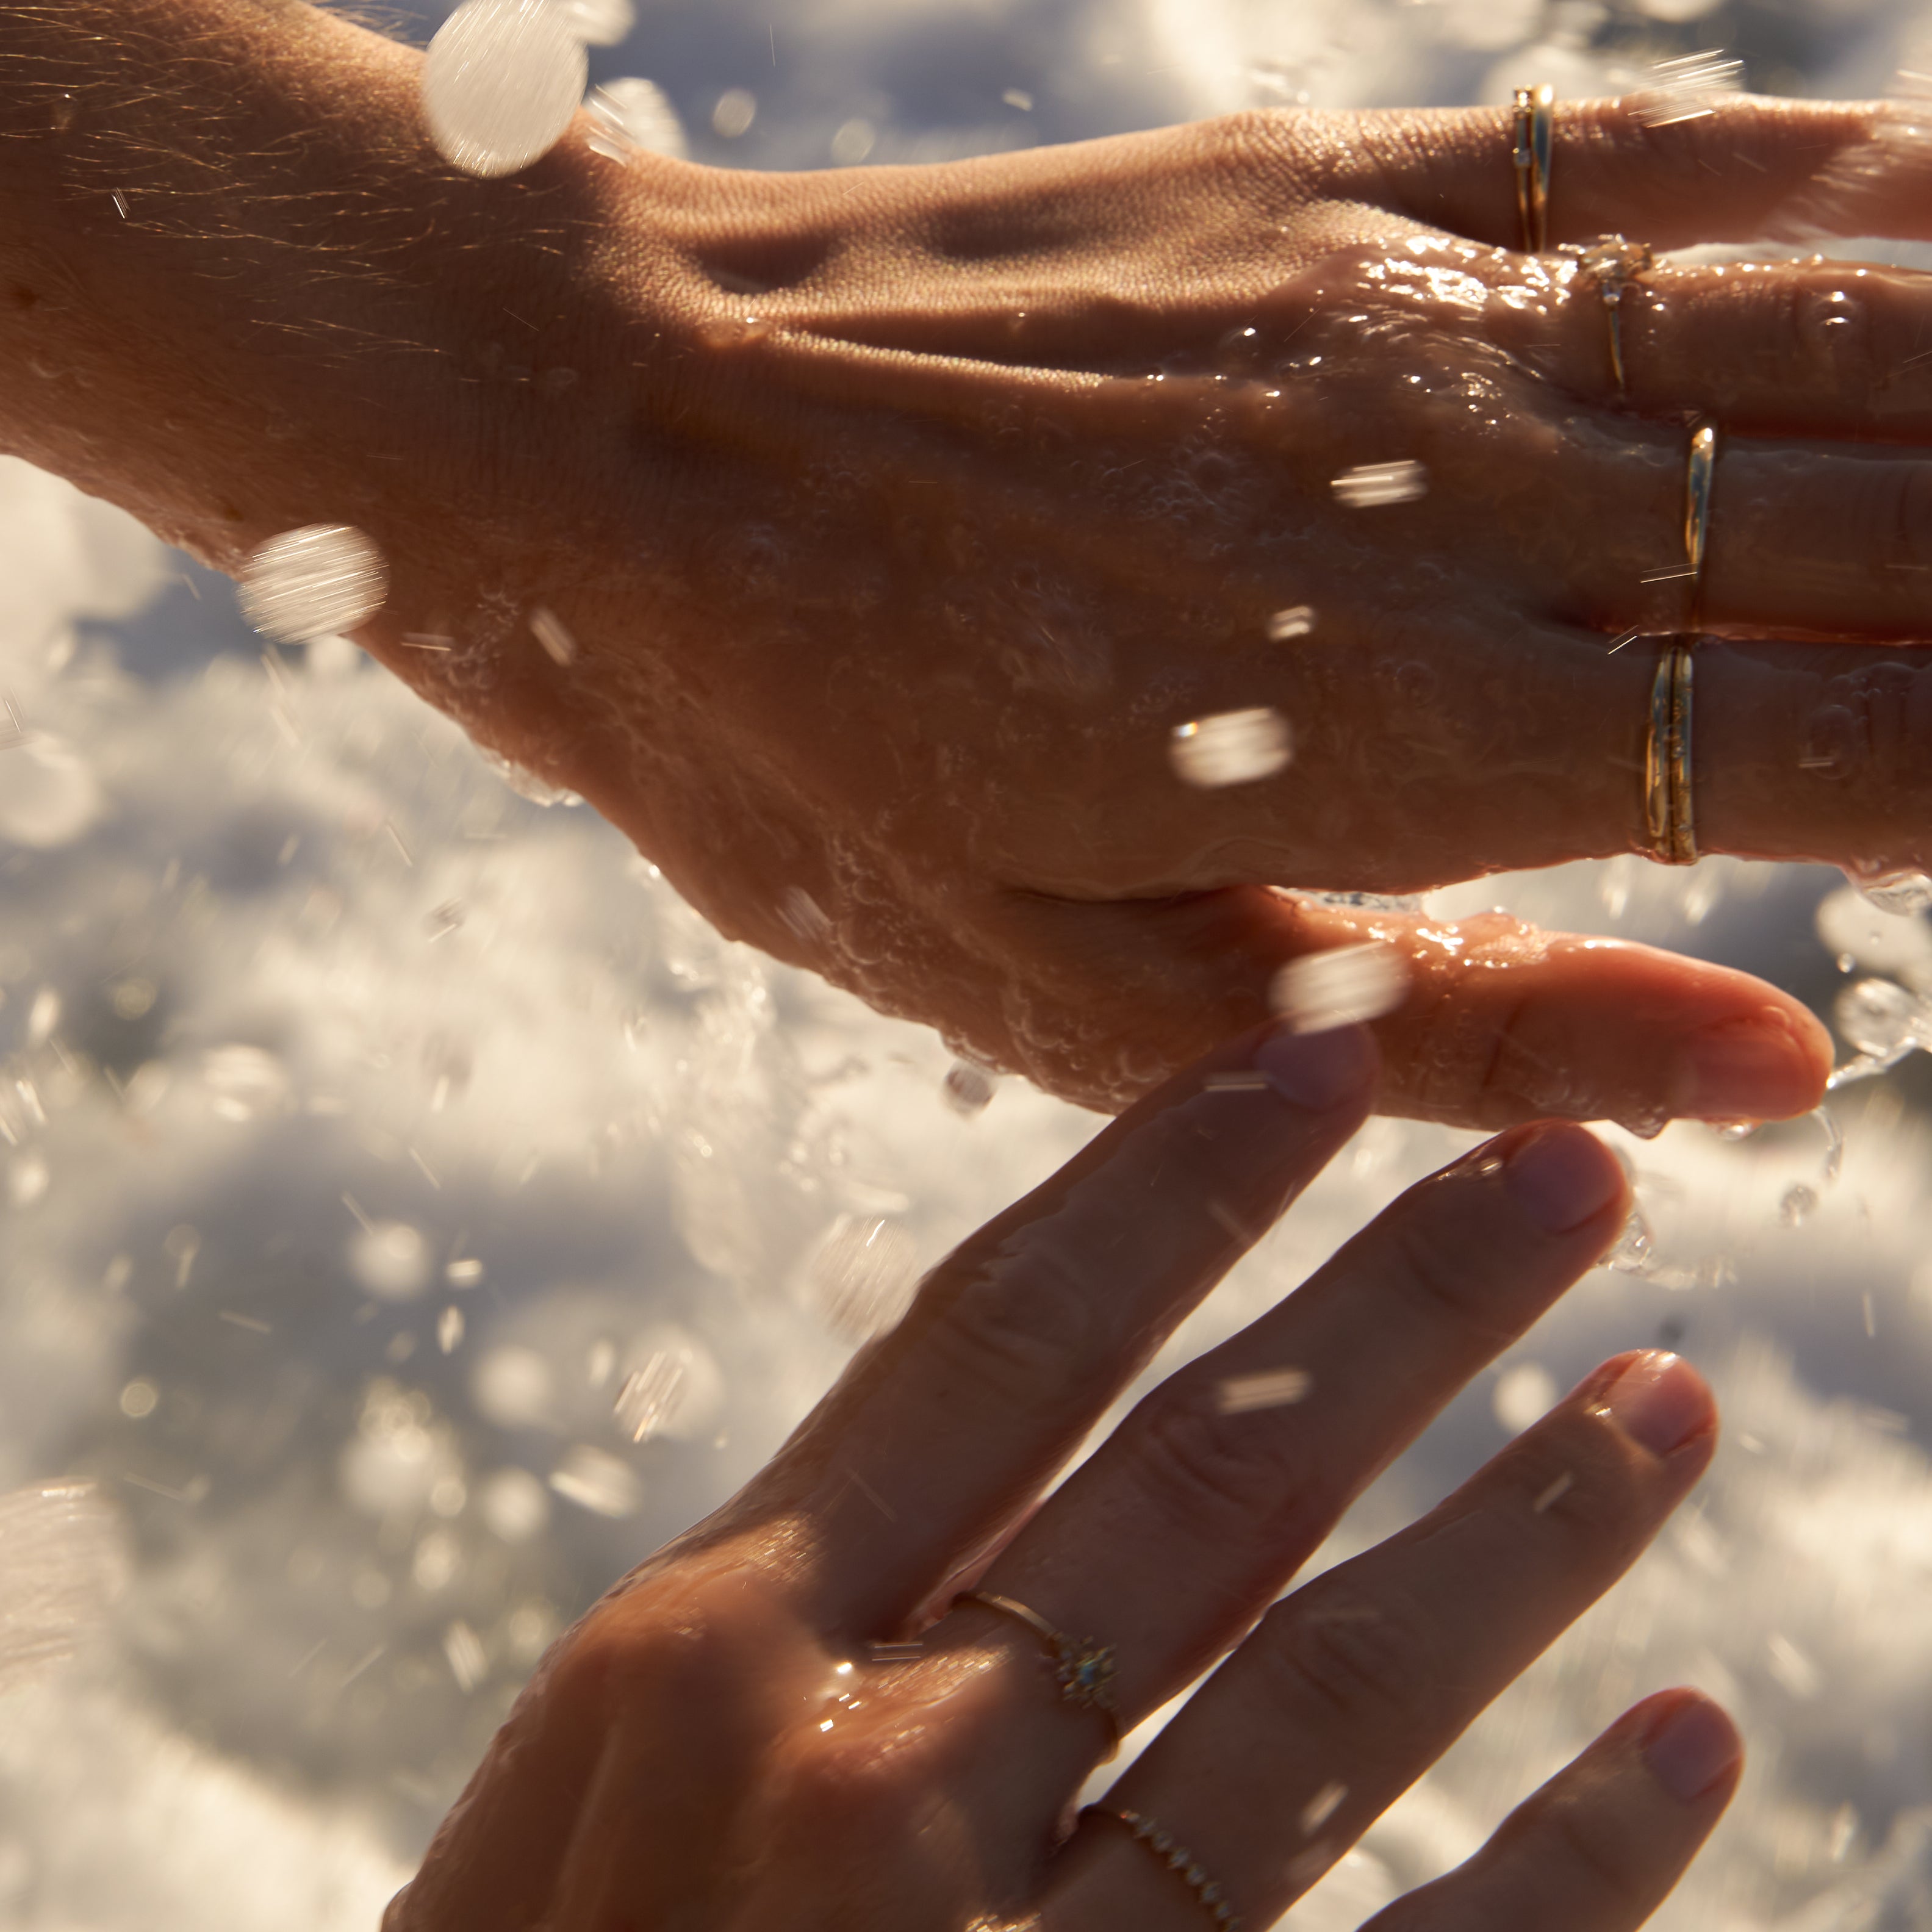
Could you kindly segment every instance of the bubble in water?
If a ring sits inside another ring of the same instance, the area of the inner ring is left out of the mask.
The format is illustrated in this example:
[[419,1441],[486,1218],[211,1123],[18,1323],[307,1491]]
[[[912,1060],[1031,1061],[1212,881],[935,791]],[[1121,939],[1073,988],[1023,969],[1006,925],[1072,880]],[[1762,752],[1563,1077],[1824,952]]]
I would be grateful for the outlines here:
[[1406,997],[1411,976],[1408,963],[1395,948],[1383,941],[1373,940],[1303,956],[1280,969],[1270,985],[1272,1009],[1298,1033],[1312,1033],[1372,1020],[1396,1009]]
[[596,46],[616,46],[628,38],[635,26],[635,12],[632,0],[554,0],[572,34],[582,42]]
[[1292,739],[1288,724],[1273,708],[1262,706],[1213,715],[1176,727],[1170,736],[1169,756],[1174,772],[1184,782],[1200,788],[1218,788],[1266,778],[1286,768],[1292,760]]
[[124,1580],[124,1562],[116,1518],[91,1484],[34,1484],[0,1498],[0,1695],[70,1659],[89,1633],[99,1624]]
[[442,157],[466,172],[486,178],[510,175],[538,160],[563,136],[583,98],[588,70],[585,50],[562,8],[547,0],[466,0],[449,16],[430,42],[422,70],[422,105],[431,139]]
[[843,1214],[835,1221],[810,1265],[809,1281],[814,1299],[835,1333],[848,1342],[861,1343],[898,1323],[912,1301],[917,1270],[916,1248],[908,1232],[896,1221]]
[[1742,62],[1724,56],[1720,50],[1707,50],[1656,63],[1649,70],[1646,86],[1631,97],[1629,105],[1646,127],[1659,128],[1711,116],[1724,100],[1738,93],[1743,84]]
[[1932,877],[1918,871],[1903,870],[1864,877],[1848,874],[1862,896],[1879,910],[1896,915],[1917,915],[1932,908]]
[[418,1294],[428,1283],[433,1264],[429,1245],[418,1228],[399,1221],[376,1222],[359,1228],[350,1242],[350,1265],[358,1281],[370,1293],[384,1299],[404,1300]]
[[1312,607],[1304,604],[1278,610],[1270,617],[1267,628],[1267,635],[1271,642],[1285,642],[1309,635],[1314,628],[1315,614]]
[[595,125],[589,143],[595,151],[611,159],[625,162],[636,152],[652,152],[682,160],[687,157],[688,145],[682,122],[667,97],[655,83],[642,77],[627,76],[614,80],[592,89],[585,104]]
[[723,138],[734,139],[743,136],[752,125],[758,109],[755,96],[748,89],[734,87],[721,94],[712,112],[711,124],[714,133]]
[[1874,1056],[1900,1056],[1917,1043],[1923,1018],[1920,1001],[1905,988],[1886,980],[1865,977],[1841,988],[1834,1004],[1834,1019],[1840,1034],[1859,1052]]
[[1429,478],[1425,466],[1418,460],[1406,460],[1354,466],[1334,478],[1330,486],[1337,500],[1350,508],[1379,507],[1415,500],[1426,494]]
[[382,606],[387,593],[387,572],[381,552],[367,534],[350,526],[316,525],[292,530],[272,538],[251,553],[242,567],[237,586],[242,614],[256,632],[277,641],[293,644],[345,632],[364,622]]
[[942,1090],[948,1107],[963,1118],[972,1119],[984,1110],[994,1096],[996,1077],[984,1069],[964,1060],[956,1061],[945,1076]]
[[634,1471],[617,1458],[587,1445],[578,1444],[570,1450],[550,1478],[550,1486],[554,1492],[593,1514],[616,1520],[633,1515],[642,1502],[642,1486]]
[[1556,1404],[1560,1392],[1555,1380],[1548,1370],[1538,1363],[1525,1362],[1512,1365],[1498,1377],[1492,1395],[1492,1410],[1498,1423],[1512,1435],[1520,1433],[1537,1423]]

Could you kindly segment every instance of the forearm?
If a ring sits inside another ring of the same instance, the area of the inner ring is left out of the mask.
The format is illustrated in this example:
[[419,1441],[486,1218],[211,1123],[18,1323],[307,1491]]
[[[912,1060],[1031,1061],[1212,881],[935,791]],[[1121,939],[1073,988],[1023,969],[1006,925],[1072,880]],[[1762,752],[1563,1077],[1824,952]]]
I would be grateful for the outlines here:
[[0,11],[0,444],[124,506],[166,536],[225,568],[273,530],[311,520],[361,523],[382,539],[422,524],[426,506],[461,506],[466,476],[500,470],[515,450],[555,455],[555,397],[592,358],[583,334],[599,330],[597,250],[572,242],[596,230],[598,176],[574,145],[525,178],[478,182],[443,164],[424,137],[417,106],[418,53],[294,0],[57,0]]

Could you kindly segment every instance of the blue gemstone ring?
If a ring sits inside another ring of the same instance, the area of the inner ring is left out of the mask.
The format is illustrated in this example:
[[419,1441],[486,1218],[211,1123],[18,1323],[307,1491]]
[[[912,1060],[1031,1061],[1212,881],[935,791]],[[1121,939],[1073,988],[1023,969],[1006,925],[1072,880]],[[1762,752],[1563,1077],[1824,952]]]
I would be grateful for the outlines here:
[[1116,1654],[1114,1648],[1090,1637],[1076,1637],[1059,1631],[1033,1610],[1013,1599],[989,1592],[974,1592],[964,1594],[958,1601],[975,1604],[1021,1622],[1044,1644],[1053,1666],[1055,1682],[1062,1700],[1081,1709],[1099,1712],[1108,1725],[1113,1749],[1118,1750],[1121,1735],[1119,1708],[1115,1694]]

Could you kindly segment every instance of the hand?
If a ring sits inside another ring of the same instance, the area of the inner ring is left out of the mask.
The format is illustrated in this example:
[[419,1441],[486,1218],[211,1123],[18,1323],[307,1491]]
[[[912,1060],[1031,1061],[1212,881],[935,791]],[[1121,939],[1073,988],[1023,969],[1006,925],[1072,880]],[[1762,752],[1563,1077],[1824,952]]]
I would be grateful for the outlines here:
[[[1061,1173],[979,1232],[934,1273],[899,1328],[867,1351],[746,1492],[626,1579],[553,1648],[385,1923],[385,1932],[605,1932],[615,1927],[757,1932],[956,1932],[1022,1923],[1043,1932],[1191,1932],[1211,1922],[1202,1903],[1120,1821],[1123,1810],[1156,1822],[1257,1932],[1316,1880],[1516,1674],[1634,1560],[1707,1464],[1716,1427],[1708,1391],[1676,1357],[1618,1357],[1412,1528],[1268,1606],[1362,1488],[1483,1364],[1510,1344],[1604,1249],[1628,1205],[1617,1162],[1582,1130],[1557,1123],[1513,1130],[1411,1191],[1270,1314],[1169,1378],[1042,1504],[1046,1486],[1162,1340],[1358,1125],[1370,1103],[1366,1034],[1236,1040],[1108,1128]],[[1382,1932],[1626,1932],[1654,1910],[1721,1812],[1738,1775],[1738,1742],[1716,1707],[1679,1690],[1640,1704],[1516,1814],[1469,1864],[1389,1909]],[[1114,1647],[1118,1719],[1131,1727],[1211,1669],[1208,1682],[1106,1794],[1105,1815],[1070,1816],[1073,1798],[1111,1743],[1105,1713],[1061,1695],[1042,1642],[1016,1616],[955,1597],[968,1587],[1021,1603],[1056,1629]]]
[[[0,20],[45,81],[16,104],[10,226],[30,233],[0,347],[47,373],[0,403],[10,441],[229,568],[275,531],[310,521],[361,524],[390,560],[391,601],[364,640],[488,744],[592,799],[717,923],[1076,1100],[1117,1108],[1264,1007],[1285,958],[1375,933],[1408,952],[1414,991],[1381,1026],[1389,1110],[1490,1126],[1534,1116],[1772,1118],[1816,1102],[1830,1052],[1817,1022],[1761,982],[1629,946],[1323,907],[1270,887],[1410,891],[1486,871],[1624,850],[1640,838],[1642,737],[1654,647],[1606,648],[1624,631],[1684,622],[1680,526],[1688,417],[1723,426],[1697,707],[1697,828],[1706,849],[1894,866],[1932,863],[1928,670],[1895,644],[1916,633],[1932,366],[1916,353],[1932,298],[1920,278],[1812,266],[1654,270],[1623,304],[1628,398],[1613,392],[1601,304],[1568,265],[1514,254],[1513,180],[1502,114],[1268,115],[952,166],[772,177],[601,158],[574,136],[522,176],[477,182],[436,162],[419,128],[416,52],[316,14],[295,32],[234,0],[76,0]],[[1864,107],[1749,101],[1655,130],[1616,103],[1561,111],[1551,212],[1558,241],[1618,226],[1664,248],[1800,226],[1923,234],[1928,161]],[[1198,790],[1169,768],[1171,733],[1190,718],[1259,705],[1288,721],[1294,762],[1269,778]],[[1411,458],[1430,476],[1418,501],[1351,509],[1330,484],[1356,464]],[[541,608],[574,645],[554,663],[530,628]],[[1304,604],[1307,634],[1271,642],[1270,613]],[[83,106],[65,133],[49,104],[64,76]]]

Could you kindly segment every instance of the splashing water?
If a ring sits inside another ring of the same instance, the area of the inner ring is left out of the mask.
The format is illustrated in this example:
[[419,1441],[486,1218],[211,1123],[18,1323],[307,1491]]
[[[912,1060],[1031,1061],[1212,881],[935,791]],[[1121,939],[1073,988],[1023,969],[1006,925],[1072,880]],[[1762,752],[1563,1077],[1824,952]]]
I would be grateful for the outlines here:
[[1646,126],[1656,128],[1711,116],[1724,100],[1740,92],[1743,82],[1742,62],[1713,50],[1658,62],[1650,70],[1646,86],[1630,98],[1633,108]]

